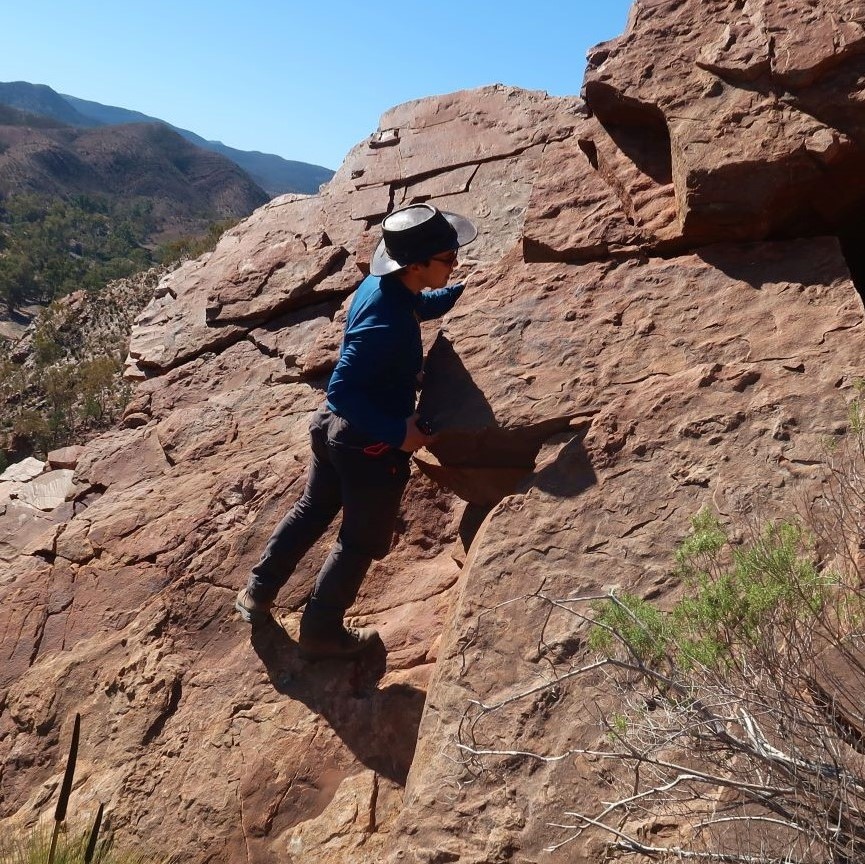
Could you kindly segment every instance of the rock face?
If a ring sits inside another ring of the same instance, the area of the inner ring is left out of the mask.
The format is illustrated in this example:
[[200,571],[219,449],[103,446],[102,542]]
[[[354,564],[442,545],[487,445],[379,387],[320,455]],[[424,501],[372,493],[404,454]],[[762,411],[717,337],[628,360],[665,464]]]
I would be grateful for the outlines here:
[[[695,511],[710,505],[726,517],[757,507],[762,518],[791,512],[798,497],[816,494],[820,442],[842,429],[865,341],[848,221],[861,205],[861,105],[852,89],[862,60],[857,14],[848,3],[678,1],[636,3],[626,35],[591,52],[584,102],[496,86],[398,106],[353,152],[319,198],[277,198],[224,236],[213,253],[166,276],[132,336],[129,375],[140,380],[121,427],[87,444],[77,458],[75,500],[45,514],[2,562],[0,630],[0,820],[27,820],[49,807],[75,711],[84,721],[73,810],[89,811],[105,800],[120,838],[154,844],[169,836],[190,861],[458,862],[601,860],[598,838],[582,837],[551,854],[542,850],[567,838],[564,813],[605,799],[605,780],[598,766],[576,757],[543,764],[513,758],[481,772],[464,747],[560,754],[603,738],[596,709],[604,692],[564,682],[538,699],[515,699],[585,655],[585,628],[568,615],[548,617],[535,598],[592,594],[616,586],[662,602],[677,589],[671,558]],[[431,453],[419,452],[392,551],[367,577],[354,612],[381,631],[388,653],[356,664],[304,664],[295,653],[297,613],[333,535],[304,560],[280,596],[279,626],[250,630],[232,615],[230,606],[267,536],[304,483],[307,417],[318,405],[336,352],[347,296],[366,268],[383,214],[400,204],[426,200],[477,219],[482,235],[462,258],[469,285],[456,309],[424,332],[428,356],[422,408],[442,434]],[[14,548],[19,514],[10,502],[0,522],[0,550]]]
[[[597,139],[591,132],[581,144],[598,164],[599,171],[617,178],[623,208],[646,246],[657,247],[678,239],[677,247],[726,239],[746,240],[827,232],[838,233],[856,218],[862,201],[862,117],[857,108],[860,76],[865,68],[865,4],[856,1],[813,4],[780,0],[685,2],[636,2],[626,35],[591,51],[585,85],[586,103],[607,132]],[[675,203],[663,222],[646,214],[648,202],[633,194],[634,174],[643,173],[666,191],[672,183]],[[630,156],[634,165],[622,173],[614,167],[620,159],[619,151]],[[662,230],[674,219],[676,228],[671,237]]]

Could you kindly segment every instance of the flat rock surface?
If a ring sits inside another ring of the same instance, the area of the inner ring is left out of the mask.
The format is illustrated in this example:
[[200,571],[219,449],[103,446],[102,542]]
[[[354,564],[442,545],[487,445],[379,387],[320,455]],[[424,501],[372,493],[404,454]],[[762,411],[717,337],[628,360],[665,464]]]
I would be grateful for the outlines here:
[[18,501],[43,511],[51,511],[73,497],[75,489],[73,481],[73,469],[56,469],[44,473],[25,484],[18,490],[16,497]]
[[[46,514],[15,499],[33,477],[0,483],[0,828],[51,811],[75,711],[84,722],[72,808],[86,814],[105,801],[119,841],[181,847],[190,862],[523,862],[604,860],[603,842],[587,833],[550,854],[545,848],[567,840],[567,812],[600,807],[609,789],[600,765],[576,757],[554,761],[484,758],[470,751],[504,749],[554,756],[602,741],[603,682],[563,682],[541,698],[519,698],[587,658],[585,623],[538,601],[619,588],[665,603],[680,589],[672,555],[697,510],[709,506],[725,519],[787,515],[818,492],[821,446],[844,431],[865,344],[863,305],[849,270],[859,273],[850,216],[862,202],[861,105],[854,83],[863,72],[858,7],[837,3],[638,0],[625,36],[592,50],[583,102],[497,86],[422,100],[390,110],[319,196],[278,198],[224,235],[213,252],[165,276],[132,333],[129,371],[138,381],[121,426],[84,445],[73,472],[74,498]],[[481,237],[461,254],[462,299],[446,317],[422,328],[427,357],[420,409],[441,436],[417,455],[390,554],[371,568],[351,616],[378,629],[382,642],[357,662],[306,664],[297,652],[298,614],[339,526],[335,524],[288,579],[270,624],[249,629],[232,611],[234,599],[272,530],[304,488],[309,415],[321,404],[353,287],[364,273],[388,209],[422,199],[477,219]]]
[[33,457],[28,457],[7,467],[0,476],[0,482],[27,482],[42,473],[45,468],[45,463],[42,461]]
[[243,328],[231,325],[221,328],[208,327],[206,320],[209,288],[205,272],[207,262],[206,258],[186,263],[161,280],[156,295],[138,317],[130,339],[129,357],[131,361],[125,372],[132,379],[146,377],[147,371],[163,372],[189,361],[206,351],[219,351],[241,338],[245,332]]

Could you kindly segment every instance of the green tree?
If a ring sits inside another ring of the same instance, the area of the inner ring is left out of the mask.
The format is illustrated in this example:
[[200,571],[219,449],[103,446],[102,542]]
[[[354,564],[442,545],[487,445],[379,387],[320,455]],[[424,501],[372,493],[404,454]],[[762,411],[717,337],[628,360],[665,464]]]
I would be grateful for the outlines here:
[[34,286],[33,282],[34,274],[30,261],[22,253],[6,252],[0,256],[0,300],[6,307],[7,313],[11,315],[15,309],[24,303],[32,292]]
[[42,314],[40,321],[33,335],[32,342],[32,349],[36,364],[39,368],[43,368],[61,359],[64,353],[60,335],[54,321],[53,307],[49,306]]
[[74,407],[78,398],[79,379],[73,364],[61,364],[49,367],[43,374],[42,385],[48,404],[48,425],[51,435],[51,444],[55,446],[62,443],[68,443],[74,436],[77,424]]
[[116,357],[102,356],[83,362],[79,368],[79,397],[82,402],[83,415],[86,420],[102,421],[110,411],[112,401],[116,394],[118,378],[122,365]]
[[51,448],[52,440],[52,431],[46,417],[40,412],[34,409],[26,408],[19,413],[13,423],[12,431],[15,436],[29,443],[31,451],[45,453]]

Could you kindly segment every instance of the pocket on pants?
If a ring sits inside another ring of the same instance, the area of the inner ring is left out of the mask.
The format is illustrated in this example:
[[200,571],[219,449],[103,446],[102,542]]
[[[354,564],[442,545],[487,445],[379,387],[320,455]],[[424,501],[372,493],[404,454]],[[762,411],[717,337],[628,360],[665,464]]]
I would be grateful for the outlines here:
[[339,447],[354,449],[361,449],[375,443],[367,434],[359,430],[342,417],[331,413],[328,418],[327,427],[328,443]]
[[411,472],[409,454],[393,449],[377,456],[367,455],[361,450],[344,448],[332,443],[331,448],[334,460],[338,465],[338,471],[344,479],[353,484],[370,487],[391,486],[405,487]]

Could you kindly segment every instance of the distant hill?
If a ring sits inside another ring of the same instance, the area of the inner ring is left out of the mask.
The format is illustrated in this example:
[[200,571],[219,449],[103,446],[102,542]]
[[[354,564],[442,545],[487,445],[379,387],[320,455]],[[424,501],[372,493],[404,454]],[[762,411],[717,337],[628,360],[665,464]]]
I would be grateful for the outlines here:
[[224,157],[194,146],[166,126],[157,124],[134,124],[83,129],[66,126],[40,127],[17,125],[0,125],[0,193],[7,195],[34,194],[49,197],[79,195],[118,197],[126,199],[147,199],[153,203],[155,219],[167,230],[187,230],[186,222],[202,223],[228,217],[246,215],[268,200],[268,196],[235,164]]
[[58,128],[65,125],[51,117],[45,116],[41,116],[23,111],[4,104],[0,104],[0,125],[9,126],[27,126],[35,128]]
[[[274,196],[288,192],[315,194],[321,185],[329,181],[334,174],[332,170],[318,165],[285,159],[279,156],[255,151],[243,151],[225,145],[218,141],[209,141],[193,132],[165,123],[187,140],[205,149],[211,150],[227,157],[244,169],[261,187]],[[108,106],[66,95],[61,96],[81,115],[104,124],[165,122],[134,111]],[[0,85],[0,101],[2,101],[2,85]]]
[[67,125],[80,126],[100,125],[91,122],[84,115],[79,113],[68,101],[50,87],[26,82],[14,82],[4,83],[0,82],[0,103],[28,113],[52,118]]
[[292,192],[313,194],[333,176],[333,171],[322,166],[284,159],[278,156],[254,151],[244,151],[229,147],[217,141],[209,141],[190,131],[175,127],[161,120],[136,111],[102,104],[58,93],[46,85],[36,85],[25,82],[0,83],[0,104],[46,117],[50,117],[72,126],[81,127],[111,126],[125,124],[162,124],[197,146],[226,157],[246,171],[255,182],[271,196]]

